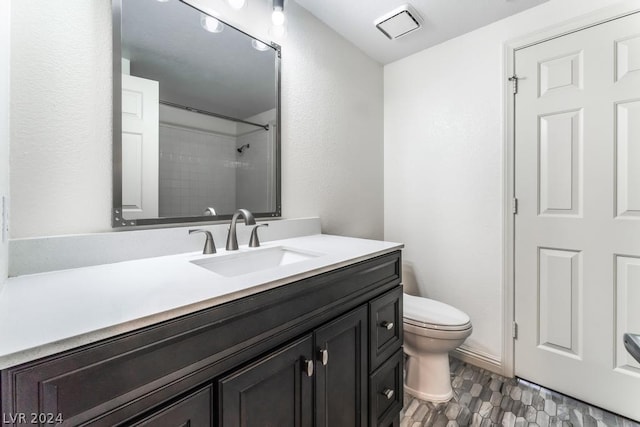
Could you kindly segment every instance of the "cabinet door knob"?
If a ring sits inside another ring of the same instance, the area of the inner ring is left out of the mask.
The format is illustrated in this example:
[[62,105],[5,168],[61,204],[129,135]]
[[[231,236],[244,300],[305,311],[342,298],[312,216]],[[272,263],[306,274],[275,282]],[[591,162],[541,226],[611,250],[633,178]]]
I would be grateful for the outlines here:
[[307,376],[309,377],[313,376],[314,369],[314,365],[312,360],[306,360],[304,361],[305,367],[305,369],[304,367]]
[[323,350],[319,350],[318,355],[319,359],[321,362],[323,366],[326,366],[327,365],[329,356],[328,355],[328,350],[326,349],[321,349]]
[[395,394],[393,390],[389,388],[385,388],[382,392],[383,395],[389,400],[391,400]]
[[383,328],[387,328],[385,329],[389,330],[393,329],[394,325],[394,323],[392,322],[383,321],[380,325]]

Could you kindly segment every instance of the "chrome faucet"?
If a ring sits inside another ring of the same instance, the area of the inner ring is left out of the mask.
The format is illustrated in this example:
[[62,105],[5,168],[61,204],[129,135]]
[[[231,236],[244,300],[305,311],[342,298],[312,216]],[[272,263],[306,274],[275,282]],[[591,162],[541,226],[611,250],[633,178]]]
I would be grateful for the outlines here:
[[239,216],[242,216],[244,219],[245,225],[256,225],[255,220],[252,213],[246,209],[238,209],[234,214],[232,218],[227,239],[226,248],[227,251],[238,250],[238,246],[236,228],[236,224]]

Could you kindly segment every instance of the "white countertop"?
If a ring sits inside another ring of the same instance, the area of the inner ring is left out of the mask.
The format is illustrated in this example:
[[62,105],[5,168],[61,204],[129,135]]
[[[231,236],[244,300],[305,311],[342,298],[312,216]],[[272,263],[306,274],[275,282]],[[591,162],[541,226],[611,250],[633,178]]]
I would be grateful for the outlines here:
[[[0,295],[0,370],[9,367],[207,308],[402,248],[402,244],[387,242],[318,234],[264,243],[263,248],[280,246],[320,254],[313,258],[290,264],[232,277],[223,277],[190,262],[191,260],[229,255],[223,248],[214,255],[206,255],[196,252],[37,274],[11,278],[5,284]],[[261,250],[241,246],[239,252]]]

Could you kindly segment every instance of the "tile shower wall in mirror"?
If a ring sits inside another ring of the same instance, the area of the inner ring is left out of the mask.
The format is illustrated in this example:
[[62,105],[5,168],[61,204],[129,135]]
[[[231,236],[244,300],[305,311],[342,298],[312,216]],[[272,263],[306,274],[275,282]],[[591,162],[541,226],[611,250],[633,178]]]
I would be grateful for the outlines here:
[[239,208],[246,208],[261,216],[279,216],[279,146],[278,123],[279,51],[179,1],[161,2],[150,0],[118,0],[121,8],[121,51],[114,61],[120,59],[122,66],[122,150],[120,206],[114,202],[115,212],[121,205],[123,218],[142,224],[205,220],[226,218]]
[[[197,216],[203,214],[203,207],[214,207],[218,214],[232,213],[239,207],[247,208],[253,212],[268,212],[274,210],[272,189],[273,171],[269,168],[273,164],[274,140],[272,131],[257,130],[241,125],[235,126],[231,133],[227,133],[223,130],[196,128],[183,125],[177,120],[170,120],[173,108],[161,106],[160,111],[159,140],[159,217]],[[275,109],[265,115],[272,115],[271,123],[275,123]]]

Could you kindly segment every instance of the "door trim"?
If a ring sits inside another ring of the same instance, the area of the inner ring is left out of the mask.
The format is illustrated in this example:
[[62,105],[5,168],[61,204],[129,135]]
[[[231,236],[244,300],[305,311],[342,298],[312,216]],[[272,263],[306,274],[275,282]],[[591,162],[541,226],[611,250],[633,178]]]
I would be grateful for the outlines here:
[[503,94],[505,128],[504,126],[503,167],[503,276],[503,306],[502,315],[503,321],[502,374],[507,377],[513,377],[515,373],[515,343],[512,334],[515,317],[515,219],[512,210],[512,201],[515,196],[515,108],[512,84],[507,78],[514,75],[515,65],[515,51],[572,33],[632,14],[640,12],[637,0],[627,0],[613,6],[605,7],[551,27],[508,41],[504,44],[503,57],[503,75],[504,79]]

